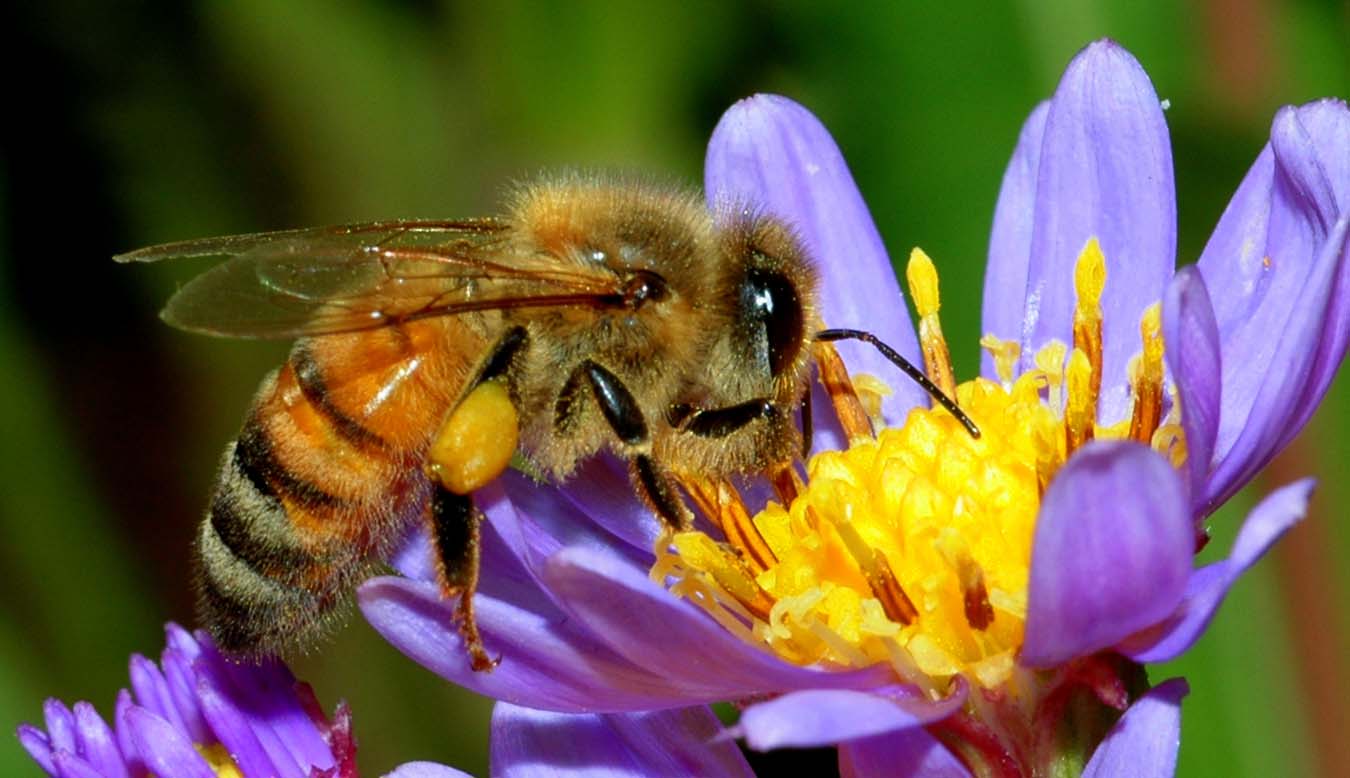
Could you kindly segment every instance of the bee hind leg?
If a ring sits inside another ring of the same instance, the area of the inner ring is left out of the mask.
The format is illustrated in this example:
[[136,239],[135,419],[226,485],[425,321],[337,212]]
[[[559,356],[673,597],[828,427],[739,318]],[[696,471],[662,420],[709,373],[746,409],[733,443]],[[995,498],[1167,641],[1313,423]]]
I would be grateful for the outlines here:
[[481,671],[493,669],[501,659],[489,657],[484,647],[475,617],[473,601],[479,579],[481,526],[483,515],[473,502],[471,495],[456,494],[435,483],[428,513],[432,539],[436,552],[436,565],[443,596],[448,598],[459,597],[456,614],[459,628],[474,671]]

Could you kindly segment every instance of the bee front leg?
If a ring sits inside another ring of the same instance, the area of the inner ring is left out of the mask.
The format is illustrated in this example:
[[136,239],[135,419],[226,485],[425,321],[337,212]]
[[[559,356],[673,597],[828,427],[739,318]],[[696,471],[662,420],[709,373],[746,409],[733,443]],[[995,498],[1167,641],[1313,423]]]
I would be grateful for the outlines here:
[[458,596],[457,617],[473,671],[486,671],[496,666],[500,660],[491,658],[484,649],[474,613],[473,599],[479,579],[481,526],[483,515],[470,496],[452,492],[435,482],[428,512],[431,535],[436,551],[436,565],[443,596],[450,598]]
[[635,398],[619,378],[606,368],[591,360],[584,360],[566,382],[555,407],[555,428],[564,433],[571,419],[582,386],[588,386],[609,426],[622,443],[633,452],[630,458],[630,477],[638,491],[652,509],[673,530],[683,530],[692,526],[693,516],[680,498],[668,473],[650,455],[651,440],[647,423]]
[[715,438],[725,437],[743,428],[756,420],[772,418],[779,412],[767,398],[757,398],[738,404],[720,408],[696,410],[684,414],[678,426],[680,430],[702,437]]

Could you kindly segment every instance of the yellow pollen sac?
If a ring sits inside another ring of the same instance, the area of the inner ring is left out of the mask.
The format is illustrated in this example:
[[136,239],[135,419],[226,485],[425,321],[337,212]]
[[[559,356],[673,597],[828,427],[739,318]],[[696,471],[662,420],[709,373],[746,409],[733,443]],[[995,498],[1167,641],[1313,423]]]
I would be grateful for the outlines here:
[[940,303],[937,271],[930,257],[922,249],[916,248],[912,250],[906,271],[907,279],[919,318],[919,339],[924,358],[926,374],[948,396],[955,394],[955,379],[948,346],[943,335],[938,314]]
[[[847,450],[820,452],[808,461],[804,484],[790,468],[773,476],[779,499],[753,514],[729,484],[692,481],[685,487],[714,526],[723,530],[724,542],[695,531],[659,541],[651,577],[700,606],[734,633],[794,663],[847,667],[887,664],[900,679],[937,696],[955,674],[987,689],[1017,687],[1015,658],[1023,640],[1032,543],[1042,495],[1073,452],[1093,439],[1138,434],[1178,467],[1184,466],[1185,444],[1176,397],[1162,420],[1164,381],[1160,310],[1154,305],[1142,317],[1143,351],[1130,375],[1135,398],[1135,418],[1105,419],[1109,426],[1098,425],[1102,365],[1100,301],[1105,281],[1105,263],[1097,241],[1090,241],[1077,264],[1075,327],[1095,337],[1076,338],[1073,347],[1053,341],[1037,350],[1033,367],[1018,375],[1019,344],[987,334],[980,343],[991,353],[999,381],[979,378],[956,386],[952,395],[983,433],[977,439],[943,408],[914,407],[900,428],[883,428],[873,438],[851,381],[833,350],[820,352],[830,361],[820,369],[852,442]],[[919,317],[937,319],[937,274],[927,256],[916,250],[907,272]]]
[[427,471],[448,490],[456,494],[469,494],[490,482],[507,468],[518,444],[518,415],[503,381],[494,380],[482,383],[469,392],[443,425],[427,455]]

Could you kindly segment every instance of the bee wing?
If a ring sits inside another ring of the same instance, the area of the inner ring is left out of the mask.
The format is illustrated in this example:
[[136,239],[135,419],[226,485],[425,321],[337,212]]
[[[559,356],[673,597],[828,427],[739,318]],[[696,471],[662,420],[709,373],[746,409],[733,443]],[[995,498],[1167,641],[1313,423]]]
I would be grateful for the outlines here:
[[497,308],[597,304],[619,294],[617,278],[609,271],[566,264],[551,256],[521,256],[508,249],[509,228],[494,219],[450,222],[396,221],[223,237],[153,246],[116,257],[117,261],[134,262],[201,256],[228,256],[226,261],[191,280],[172,297],[161,315],[169,324],[190,331],[233,337],[283,338],[371,329],[406,320]]

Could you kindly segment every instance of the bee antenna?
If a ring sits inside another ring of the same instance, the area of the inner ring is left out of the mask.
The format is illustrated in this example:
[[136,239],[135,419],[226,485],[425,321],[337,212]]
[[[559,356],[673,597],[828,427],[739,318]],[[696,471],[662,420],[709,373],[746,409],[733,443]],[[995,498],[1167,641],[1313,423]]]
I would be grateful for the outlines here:
[[961,423],[972,437],[977,439],[981,437],[980,430],[969,416],[946,394],[921,371],[891,347],[869,332],[851,329],[826,329],[816,333],[814,337],[816,341],[829,342],[848,339],[863,341],[875,347],[880,353],[920,386]]

